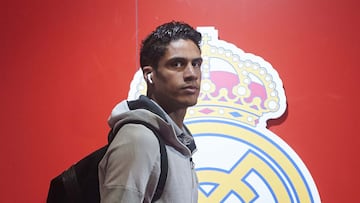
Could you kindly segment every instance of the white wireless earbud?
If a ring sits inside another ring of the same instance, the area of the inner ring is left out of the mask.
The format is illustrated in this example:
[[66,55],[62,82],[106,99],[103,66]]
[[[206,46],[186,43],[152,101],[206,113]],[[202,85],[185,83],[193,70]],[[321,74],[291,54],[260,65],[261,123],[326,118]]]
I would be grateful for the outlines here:
[[151,77],[153,75],[150,73],[148,74],[147,75],[147,79],[151,85],[153,82]]

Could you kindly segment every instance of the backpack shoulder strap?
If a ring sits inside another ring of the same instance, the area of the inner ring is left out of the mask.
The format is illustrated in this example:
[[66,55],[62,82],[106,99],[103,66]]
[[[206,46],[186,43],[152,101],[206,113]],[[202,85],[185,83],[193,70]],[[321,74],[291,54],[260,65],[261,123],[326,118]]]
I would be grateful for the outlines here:
[[[161,137],[158,130],[152,125],[144,121],[140,120],[132,120],[127,122],[123,123],[115,129],[111,129],[109,133],[108,138],[109,144],[111,143],[119,129],[126,124],[130,123],[133,124],[139,124],[143,125],[152,131],[156,137],[159,143],[160,149],[160,159],[161,157],[160,166],[160,174],[155,192],[152,201],[153,202],[159,199],[163,192],[165,185],[167,177],[168,171],[168,158],[165,143]],[[128,101],[128,105],[130,110],[139,109],[145,109],[159,116],[166,121],[166,117],[163,112],[159,107],[154,104],[148,97],[142,95],[138,100]]]
[[161,196],[163,192],[165,185],[167,177],[168,171],[168,160],[166,148],[165,144],[163,140],[159,134],[158,130],[153,127],[153,126],[149,124],[144,122],[145,123],[141,123],[153,131],[155,135],[158,140],[160,148],[160,156],[161,160],[160,165],[160,173],[157,186],[153,197],[152,200],[152,202],[154,202],[158,200]]
[[[143,125],[153,131],[159,142],[160,147],[161,163],[160,162],[161,169],[159,178],[156,190],[152,200],[152,202],[154,202],[160,198],[163,192],[165,185],[167,177],[168,171],[168,159],[165,144],[163,140],[159,134],[158,130],[153,127],[152,125],[147,123],[143,121],[137,121],[138,123]],[[156,105],[146,96],[141,95],[138,100],[130,101],[128,101],[128,105],[130,110],[137,109],[145,109],[159,116],[166,121],[167,121],[166,117],[163,111]]]
[[140,120],[133,120],[126,123],[123,123],[122,126],[129,123],[134,124],[139,124],[143,125],[152,131],[157,139],[159,143],[160,149],[160,173],[157,186],[154,195],[152,199],[152,203],[158,200],[161,196],[163,192],[165,185],[168,173],[168,159],[165,142],[163,140],[159,134],[159,131],[152,125],[144,121]]

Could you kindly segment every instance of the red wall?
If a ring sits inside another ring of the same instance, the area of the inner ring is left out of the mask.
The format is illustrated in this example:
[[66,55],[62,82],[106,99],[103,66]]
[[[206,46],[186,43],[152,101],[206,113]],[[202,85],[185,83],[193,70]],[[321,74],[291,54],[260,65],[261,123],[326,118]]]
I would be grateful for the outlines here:
[[74,162],[106,142],[107,125],[106,118],[115,103],[127,97],[130,82],[138,64],[138,45],[143,37],[156,26],[170,20],[183,20],[195,26],[215,26],[221,39],[234,44],[245,51],[261,56],[278,71],[284,84],[288,103],[287,115],[282,117],[282,122],[271,122],[270,129],[287,142],[302,159],[313,176],[323,202],[354,202],[360,179],[360,163],[357,157],[359,141],[358,134],[360,130],[359,113],[359,69],[357,65],[360,33],[359,22],[358,1],[320,1],[210,0],[180,0],[176,1],[160,0],[104,1],[100,0],[58,1],[12,1],[2,3],[0,15],[2,30],[0,36],[0,106],[1,110],[0,123],[1,134],[0,153],[0,202],[45,202],[50,179]]

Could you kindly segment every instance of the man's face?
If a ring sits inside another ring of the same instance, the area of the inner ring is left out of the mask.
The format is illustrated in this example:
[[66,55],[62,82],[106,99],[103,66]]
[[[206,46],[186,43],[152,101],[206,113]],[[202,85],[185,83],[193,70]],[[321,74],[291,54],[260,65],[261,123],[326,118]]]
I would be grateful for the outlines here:
[[179,40],[173,41],[168,45],[164,56],[160,59],[157,70],[154,71],[153,76],[153,91],[153,99],[168,113],[195,105],[199,94],[201,78],[201,66],[202,60],[200,51],[193,41],[180,39]]

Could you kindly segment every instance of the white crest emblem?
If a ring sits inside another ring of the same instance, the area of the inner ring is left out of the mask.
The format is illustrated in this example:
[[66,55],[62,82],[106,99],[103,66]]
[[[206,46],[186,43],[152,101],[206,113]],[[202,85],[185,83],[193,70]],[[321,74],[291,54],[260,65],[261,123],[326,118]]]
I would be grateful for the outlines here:
[[[185,122],[194,135],[199,150],[194,156],[200,184],[199,191],[199,202],[242,203],[246,202],[259,203],[279,203],[283,202],[290,203],[320,202],[320,198],[314,182],[307,168],[295,152],[280,138],[266,128],[266,121],[280,117],[286,111],[286,99],[282,82],[277,72],[270,64],[260,57],[243,51],[232,44],[218,39],[218,31],[212,27],[199,27],[198,31],[202,32],[203,38],[201,46],[203,59],[201,92],[196,106],[189,108]],[[134,76],[129,93],[129,99],[134,99],[146,92],[146,85],[140,69]]]

